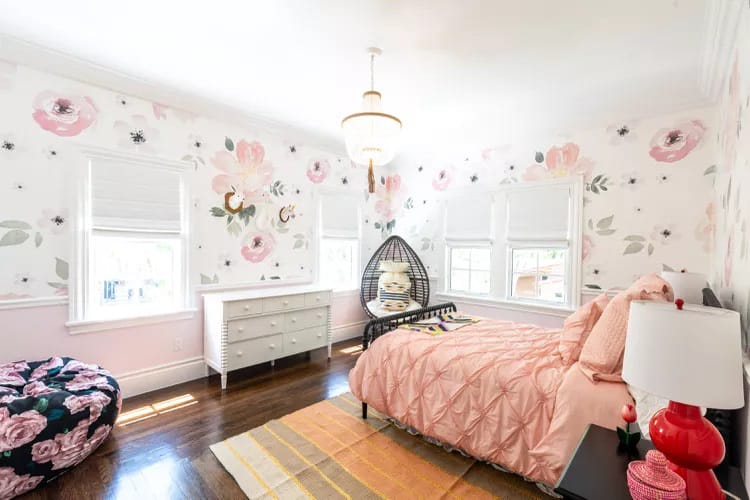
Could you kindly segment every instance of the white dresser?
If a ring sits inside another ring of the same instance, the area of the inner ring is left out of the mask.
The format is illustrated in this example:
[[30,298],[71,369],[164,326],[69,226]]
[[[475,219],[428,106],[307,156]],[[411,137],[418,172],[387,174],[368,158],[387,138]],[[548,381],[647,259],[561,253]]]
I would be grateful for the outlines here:
[[206,364],[221,374],[222,389],[226,388],[227,372],[269,361],[273,364],[275,359],[327,346],[329,359],[331,355],[331,290],[315,286],[294,286],[208,294],[204,294],[204,356]]

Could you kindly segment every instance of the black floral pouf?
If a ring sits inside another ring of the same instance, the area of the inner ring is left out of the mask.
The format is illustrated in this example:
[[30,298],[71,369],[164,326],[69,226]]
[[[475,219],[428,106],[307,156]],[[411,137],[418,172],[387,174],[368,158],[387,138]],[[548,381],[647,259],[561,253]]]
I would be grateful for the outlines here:
[[105,370],[96,365],[86,364],[68,357],[54,357],[40,362],[18,362],[0,365],[0,500],[4,500],[19,495],[55,478],[81,462],[97,448],[108,436],[121,408],[121,392],[115,379]]

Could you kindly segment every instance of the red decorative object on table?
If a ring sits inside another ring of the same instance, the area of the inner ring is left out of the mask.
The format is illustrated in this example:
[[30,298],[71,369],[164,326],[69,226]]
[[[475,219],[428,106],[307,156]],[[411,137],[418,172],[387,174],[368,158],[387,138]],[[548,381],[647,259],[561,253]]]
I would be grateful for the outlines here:
[[641,437],[641,432],[631,432],[630,424],[635,422],[637,418],[637,414],[635,408],[632,404],[625,404],[621,410],[621,416],[626,423],[625,429],[618,427],[617,430],[618,437],[621,445],[629,449],[634,449]]
[[628,487],[633,500],[686,500],[686,485],[684,480],[676,473],[667,468],[667,458],[660,452],[653,449],[647,452],[645,461],[634,461],[629,464],[627,473]]

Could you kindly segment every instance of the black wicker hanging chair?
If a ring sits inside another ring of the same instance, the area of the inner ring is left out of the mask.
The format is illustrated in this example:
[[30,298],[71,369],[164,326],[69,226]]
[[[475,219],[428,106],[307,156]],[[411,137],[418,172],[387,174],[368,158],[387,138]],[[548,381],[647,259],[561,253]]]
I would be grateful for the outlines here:
[[368,263],[364,270],[361,283],[361,293],[360,297],[362,306],[370,318],[377,317],[369,309],[367,304],[378,297],[378,281],[381,274],[379,262],[384,261],[409,262],[407,273],[411,281],[410,295],[413,300],[419,303],[421,307],[426,307],[429,301],[430,293],[429,281],[426,269],[413,249],[408,245],[404,239],[398,236],[391,236],[378,248]]

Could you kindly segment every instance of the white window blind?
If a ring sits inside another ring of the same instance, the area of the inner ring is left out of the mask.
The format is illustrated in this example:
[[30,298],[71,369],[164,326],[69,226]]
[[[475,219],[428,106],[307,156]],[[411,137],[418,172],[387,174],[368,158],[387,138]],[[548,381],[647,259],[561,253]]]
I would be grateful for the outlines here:
[[359,238],[359,223],[360,219],[358,198],[350,195],[330,194],[321,195],[321,228],[323,237],[354,238]]
[[472,195],[465,195],[450,199],[446,203],[446,217],[445,236],[447,240],[462,241],[490,241],[492,237],[492,197],[488,194],[476,194]]
[[567,240],[569,236],[570,187],[565,185],[514,190],[509,192],[507,199],[508,208],[507,240],[512,241],[524,240],[541,241],[556,241]]
[[98,159],[91,162],[91,219],[93,229],[106,229],[179,233],[182,229],[181,209],[182,205],[182,182],[180,172],[176,170],[107,159]]

